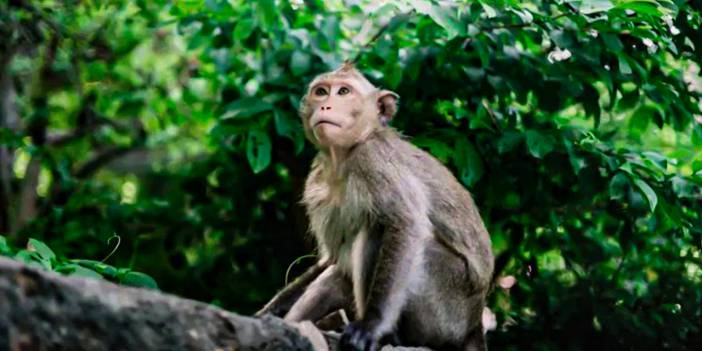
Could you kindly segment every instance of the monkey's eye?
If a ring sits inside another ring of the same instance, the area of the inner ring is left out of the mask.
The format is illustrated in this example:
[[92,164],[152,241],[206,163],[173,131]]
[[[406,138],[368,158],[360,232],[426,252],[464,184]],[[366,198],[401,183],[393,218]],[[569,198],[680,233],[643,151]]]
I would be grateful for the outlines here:
[[319,87],[317,88],[316,88],[314,92],[316,96],[323,96],[327,95],[327,92],[325,88]]
[[338,91],[338,94],[341,95],[345,95],[349,93],[350,91],[349,89],[345,87],[341,87]]

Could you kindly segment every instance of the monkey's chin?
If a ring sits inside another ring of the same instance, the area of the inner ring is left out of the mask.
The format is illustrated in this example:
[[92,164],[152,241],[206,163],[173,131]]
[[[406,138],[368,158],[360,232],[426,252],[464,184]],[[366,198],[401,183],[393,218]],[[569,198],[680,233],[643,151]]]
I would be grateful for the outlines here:
[[342,128],[338,126],[328,123],[323,123],[316,126],[313,131],[315,137],[319,143],[323,146],[334,146],[336,140],[340,139],[342,133]]

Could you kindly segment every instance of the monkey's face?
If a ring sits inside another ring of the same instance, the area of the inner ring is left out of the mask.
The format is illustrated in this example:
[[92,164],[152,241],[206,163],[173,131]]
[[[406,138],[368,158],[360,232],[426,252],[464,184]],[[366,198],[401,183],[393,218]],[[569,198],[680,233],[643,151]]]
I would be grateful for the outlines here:
[[350,147],[366,132],[374,127],[370,118],[375,112],[367,107],[376,105],[369,100],[369,91],[353,80],[340,78],[323,80],[311,86],[305,102],[309,105],[309,116],[306,122],[314,140],[321,146],[326,147],[338,146],[343,147]]
[[318,76],[310,85],[306,95],[302,100],[300,112],[307,137],[317,146],[323,148],[337,147],[348,148],[364,140],[373,130],[385,126],[395,112],[396,108],[397,94],[386,90],[379,90],[351,65],[346,64],[337,70]]

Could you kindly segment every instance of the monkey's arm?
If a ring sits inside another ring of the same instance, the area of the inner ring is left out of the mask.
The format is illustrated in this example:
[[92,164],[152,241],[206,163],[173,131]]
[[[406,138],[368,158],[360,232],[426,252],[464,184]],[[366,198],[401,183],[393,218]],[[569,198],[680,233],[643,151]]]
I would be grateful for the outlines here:
[[[342,338],[342,344],[346,349],[361,350],[373,350],[379,340],[389,335],[395,327],[407,300],[408,289],[413,283],[412,279],[422,279],[421,257],[427,239],[431,237],[431,225],[426,214],[426,198],[421,185],[408,179],[408,181],[377,182],[383,187],[377,190],[374,208],[376,212],[378,228],[371,235],[370,240],[377,240],[379,247],[373,266],[367,278],[368,290],[365,309],[359,321],[353,323],[346,329]],[[373,179],[382,179],[393,180],[392,175],[381,175]]]
[[307,287],[325,270],[331,265],[327,260],[326,262],[319,262],[314,265],[279,292],[260,310],[254,315],[258,317],[268,313],[281,317],[288,313],[291,308],[304,292]]
[[309,285],[305,291],[294,304],[285,316],[285,320],[294,322],[298,322],[304,320],[310,320],[315,322],[333,311],[350,306],[352,301],[352,288],[350,280],[341,273],[336,265],[331,265],[323,272]]
[[[422,268],[420,262],[422,251],[423,241],[420,228],[415,224],[404,224],[396,223],[386,227],[381,234],[381,242],[374,268],[370,271],[372,278],[368,281],[369,287],[366,306],[361,320],[357,323],[355,335],[353,329],[348,331],[350,343],[358,345],[377,340],[388,335],[394,328],[405,305],[408,289],[412,281],[422,274],[418,270]],[[368,349],[366,346],[359,349]],[[370,340],[361,340],[365,338]]]

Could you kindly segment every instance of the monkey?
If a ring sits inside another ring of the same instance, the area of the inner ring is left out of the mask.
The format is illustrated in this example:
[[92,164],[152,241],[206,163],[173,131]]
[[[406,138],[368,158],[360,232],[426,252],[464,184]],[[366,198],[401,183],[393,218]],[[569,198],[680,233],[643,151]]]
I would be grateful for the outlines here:
[[439,160],[412,144],[387,123],[395,116],[399,97],[396,93],[375,87],[353,64],[347,62],[337,69],[317,76],[309,85],[298,109],[306,137],[318,150],[306,182],[302,199],[309,221],[309,228],[318,245],[319,261],[276,296],[256,314],[272,313],[292,322],[307,320],[316,321],[339,309],[355,311],[355,319],[344,328],[340,341],[341,350],[373,351],[386,342],[404,346],[422,346],[444,350],[487,350],[481,319],[494,268],[494,259],[489,235],[471,195]]

